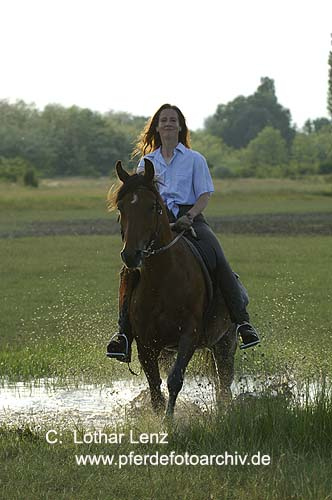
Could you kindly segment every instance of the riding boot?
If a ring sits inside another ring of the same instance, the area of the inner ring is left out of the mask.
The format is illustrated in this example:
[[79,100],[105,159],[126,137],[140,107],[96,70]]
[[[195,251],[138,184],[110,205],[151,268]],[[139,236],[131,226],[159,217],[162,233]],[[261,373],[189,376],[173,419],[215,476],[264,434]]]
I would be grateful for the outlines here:
[[224,298],[227,306],[230,312],[230,316],[233,323],[237,324],[237,333],[242,337],[242,343],[239,349],[244,349],[257,345],[260,341],[258,334],[255,329],[250,323],[249,315],[246,309],[247,298],[242,290],[238,279],[229,265],[224,255],[220,255],[218,259],[218,279],[219,287]]
[[123,362],[131,362],[131,355],[132,333],[131,325],[129,320],[128,301],[129,300],[125,300],[120,311],[119,316],[118,323],[119,327],[119,331],[113,334],[109,343],[107,346],[107,357],[116,359]]
[[131,295],[134,288],[138,282],[139,278],[139,272],[136,270],[133,271],[123,267],[120,273],[119,304],[119,317],[118,322],[119,328],[119,332],[113,334],[109,343],[107,346],[107,357],[116,359],[123,362],[131,362],[131,345],[133,340],[132,329],[129,317],[129,311]]

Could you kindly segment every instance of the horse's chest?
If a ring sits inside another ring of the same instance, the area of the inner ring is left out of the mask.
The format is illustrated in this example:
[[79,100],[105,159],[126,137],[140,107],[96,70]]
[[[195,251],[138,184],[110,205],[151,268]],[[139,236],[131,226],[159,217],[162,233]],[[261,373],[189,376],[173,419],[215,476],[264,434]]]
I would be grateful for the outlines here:
[[131,305],[131,321],[136,334],[150,337],[159,336],[161,332],[166,336],[172,336],[174,332],[183,329],[185,323],[189,313],[188,309],[173,301],[171,297],[162,298],[156,294],[148,300],[146,297],[138,295],[134,296]]

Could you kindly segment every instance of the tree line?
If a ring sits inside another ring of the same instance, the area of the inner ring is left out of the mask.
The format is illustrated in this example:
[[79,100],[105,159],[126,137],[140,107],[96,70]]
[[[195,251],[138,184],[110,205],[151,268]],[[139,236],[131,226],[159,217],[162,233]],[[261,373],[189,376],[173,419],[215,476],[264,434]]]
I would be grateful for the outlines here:
[[68,108],[58,105],[47,105],[42,112],[34,106],[21,101],[11,104],[3,99],[0,103],[0,170],[14,170],[17,163],[17,170],[24,164],[34,168],[44,177],[72,176],[90,176],[109,175],[110,169],[119,158],[128,159],[132,148],[132,141],[147,119],[140,117],[135,117],[126,113],[110,113],[102,114],[74,106]]
[[[68,108],[53,104],[47,105],[42,111],[22,100],[12,104],[3,99],[0,103],[0,177],[13,181],[21,179],[27,184],[36,185],[36,172],[43,177],[74,176],[97,176],[110,175],[117,160],[122,159],[126,165],[133,166],[138,162],[130,157],[134,144],[148,117],[134,116],[128,113],[111,111],[103,114],[74,106]],[[234,177],[239,176],[274,177],[332,173],[332,121],[326,118],[308,119],[301,130],[292,125],[291,113],[278,102],[274,81],[264,76],[255,92],[249,96],[239,96],[227,104],[219,104],[214,114],[206,119],[203,129],[192,132],[192,147],[206,156],[212,174],[216,177]],[[329,83],[328,110],[332,119],[332,51],[329,57]]]

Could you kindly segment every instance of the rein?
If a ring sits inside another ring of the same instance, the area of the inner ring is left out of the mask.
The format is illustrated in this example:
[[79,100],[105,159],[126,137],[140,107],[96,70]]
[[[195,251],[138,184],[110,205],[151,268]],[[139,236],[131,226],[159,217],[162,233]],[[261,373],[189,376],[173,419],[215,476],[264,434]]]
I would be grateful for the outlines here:
[[[181,231],[170,243],[162,247],[155,249],[153,247],[156,241],[156,239],[151,240],[147,249],[142,252],[146,258],[156,255],[157,255],[167,250],[177,243],[178,240],[182,237],[185,232],[186,231]],[[163,214],[162,213],[162,208],[157,198],[156,203],[156,207],[157,217],[158,217]],[[155,233],[155,238],[158,236],[160,228],[158,228],[158,219],[157,221],[157,227]]]
[[186,232],[183,230],[168,244],[164,246],[157,249],[153,249],[153,246],[155,242],[153,239],[146,250],[143,250],[143,254],[144,254],[146,258],[151,256],[156,255],[165,251],[172,247],[183,235]]

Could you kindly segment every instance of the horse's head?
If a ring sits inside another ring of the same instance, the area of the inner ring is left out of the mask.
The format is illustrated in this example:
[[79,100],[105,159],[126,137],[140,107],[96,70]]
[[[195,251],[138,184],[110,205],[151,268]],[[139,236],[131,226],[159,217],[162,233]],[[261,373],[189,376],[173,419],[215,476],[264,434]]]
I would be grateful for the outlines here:
[[119,178],[123,184],[118,191],[116,201],[116,205],[120,213],[121,232],[124,245],[121,253],[121,257],[125,265],[129,268],[136,268],[141,266],[145,251],[152,246],[157,239],[160,227],[160,217],[163,211],[161,199],[154,183],[154,167],[151,161],[145,159],[145,170],[144,174],[136,174],[130,175],[124,170],[119,160],[116,165],[116,171]]

